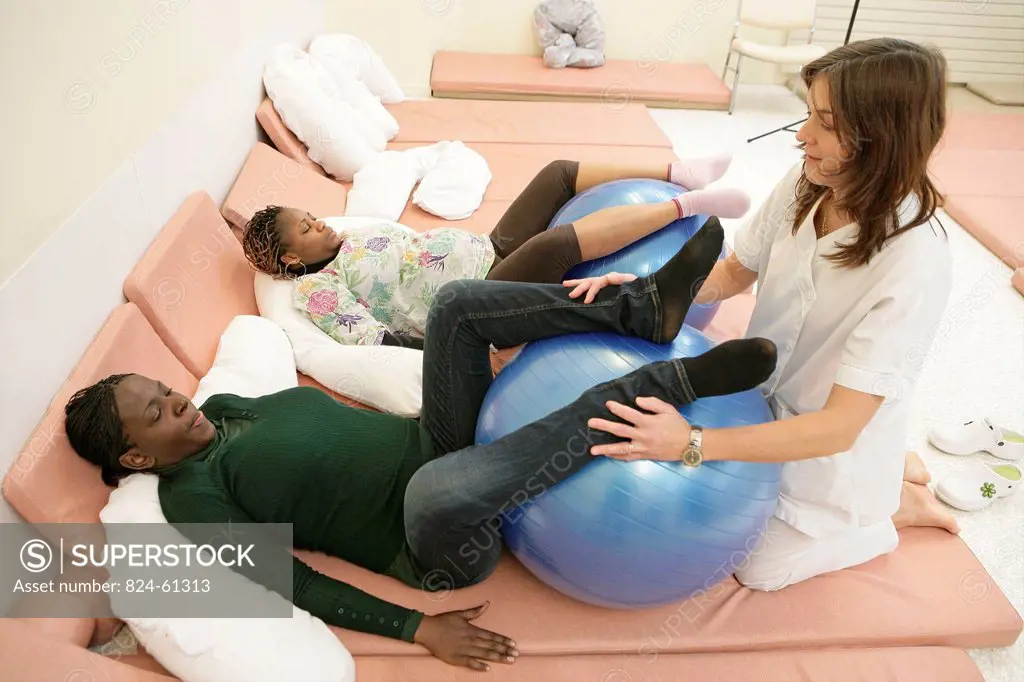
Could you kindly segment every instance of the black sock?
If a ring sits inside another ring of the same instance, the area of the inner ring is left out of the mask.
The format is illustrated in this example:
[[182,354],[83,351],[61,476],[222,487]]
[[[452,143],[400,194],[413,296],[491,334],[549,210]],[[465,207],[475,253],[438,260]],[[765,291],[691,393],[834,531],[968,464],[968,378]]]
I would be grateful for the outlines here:
[[681,362],[690,384],[697,398],[725,395],[744,391],[758,386],[770,377],[776,367],[777,353],[775,343],[763,338],[753,338],[727,341],[696,357],[682,359]]
[[663,310],[662,342],[670,342],[676,337],[684,322],[688,311],[696,295],[717,261],[724,241],[724,231],[717,217],[711,217],[691,239],[661,268],[653,275]]

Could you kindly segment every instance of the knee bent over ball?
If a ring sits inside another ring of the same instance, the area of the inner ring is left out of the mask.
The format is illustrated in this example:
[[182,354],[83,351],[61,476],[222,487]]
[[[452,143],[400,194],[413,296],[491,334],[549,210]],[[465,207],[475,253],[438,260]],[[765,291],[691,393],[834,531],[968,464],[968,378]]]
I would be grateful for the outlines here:
[[[569,271],[565,278],[572,279],[597,276],[611,272],[630,273],[642,278],[653,273],[663,266],[701,227],[710,216],[698,215],[677,220],[659,230],[608,256],[581,263]],[[554,216],[548,228],[573,222],[602,209],[616,206],[648,204],[669,201],[685,191],[682,187],[665,181],[650,179],[624,179],[604,183],[588,189],[574,197]],[[691,306],[685,324],[700,330],[705,329],[720,307],[717,303]],[[724,246],[720,259],[726,255]]]
[[[523,565],[547,585],[579,601],[612,608],[640,608],[680,602],[716,585],[741,566],[755,546],[774,510],[779,491],[781,465],[723,461],[707,462],[693,469],[679,463],[642,460],[629,462],[591,455],[588,433],[567,434],[564,452],[552,453],[550,466],[566,468],[565,458],[588,457],[594,460],[571,477],[553,486],[541,471],[527,493],[543,492],[521,506],[509,509],[501,520],[505,543]],[[704,334],[685,326],[672,344],[656,344],[636,338],[600,333],[568,335],[530,343],[498,374],[484,401],[477,425],[477,443],[489,443],[570,403],[594,385],[618,378],[650,362],[699,355],[714,345]],[[679,409],[690,423],[711,428],[763,423],[774,419],[764,397],[756,390],[699,400]]]

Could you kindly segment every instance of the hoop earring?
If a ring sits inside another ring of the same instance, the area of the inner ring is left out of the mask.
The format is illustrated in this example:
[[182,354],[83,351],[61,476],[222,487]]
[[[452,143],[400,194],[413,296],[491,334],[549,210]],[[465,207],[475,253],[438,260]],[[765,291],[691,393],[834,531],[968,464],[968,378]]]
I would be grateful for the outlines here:
[[298,265],[302,265],[303,271],[301,275],[298,274],[291,271],[291,266],[286,266],[285,270],[287,275],[289,275],[291,279],[297,279],[308,274],[305,264],[299,261]]

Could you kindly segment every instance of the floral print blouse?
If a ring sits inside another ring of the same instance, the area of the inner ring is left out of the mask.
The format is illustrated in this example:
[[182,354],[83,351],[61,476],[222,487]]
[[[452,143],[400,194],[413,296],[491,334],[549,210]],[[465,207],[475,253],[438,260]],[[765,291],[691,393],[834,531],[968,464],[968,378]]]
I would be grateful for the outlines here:
[[293,304],[308,315],[317,326],[337,341],[347,345],[380,345],[386,332],[405,332],[423,338],[429,309],[438,289],[448,281],[485,278],[495,258],[490,238],[454,228],[440,228],[424,232],[417,232],[405,226],[389,223],[342,231],[343,240],[338,255],[322,271],[299,278],[294,289]]

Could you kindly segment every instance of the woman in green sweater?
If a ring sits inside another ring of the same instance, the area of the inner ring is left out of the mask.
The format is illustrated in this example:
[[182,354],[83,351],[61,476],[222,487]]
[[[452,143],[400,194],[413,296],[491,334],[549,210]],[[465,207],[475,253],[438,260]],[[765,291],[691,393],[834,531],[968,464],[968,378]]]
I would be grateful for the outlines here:
[[[347,407],[315,388],[300,387],[253,399],[216,394],[197,409],[187,398],[159,382],[139,375],[115,375],[77,393],[66,406],[66,430],[74,450],[98,467],[108,485],[137,471],[158,474],[161,508],[171,524],[292,523],[294,548],[323,552],[421,589],[460,588],[482,581],[496,568],[502,543],[492,541],[495,521],[519,502],[524,490],[538,491],[538,471],[553,486],[588,464],[591,446],[619,442],[618,437],[592,427],[594,418],[612,418],[608,402],[632,403],[638,396],[655,396],[676,407],[703,397],[751,389],[767,379],[775,367],[775,347],[764,338],[727,342],[698,357],[652,363],[617,380],[598,385],[567,406],[488,445],[473,444],[478,413],[492,379],[489,350],[568,333],[605,332],[634,335],[660,344],[676,337],[699,283],[710,273],[723,243],[722,227],[714,218],[656,274],[602,289],[592,299],[562,285],[463,280],[442,286],[429,314],[423,373],[423,406],[420,421]],[[293,583],[288,599],[328,624],[419,643],[446,662],[485,671],[490,661],[512,663],[519,653],[513,640],[471,624],[484,607],[430,615],[398,606],[317,572],[291,555]],[[257,567],[237,570],[265,586],[274,581]],[[197,544],[210,543],[212,537],[194,537],[196,526],[180,527]]]

